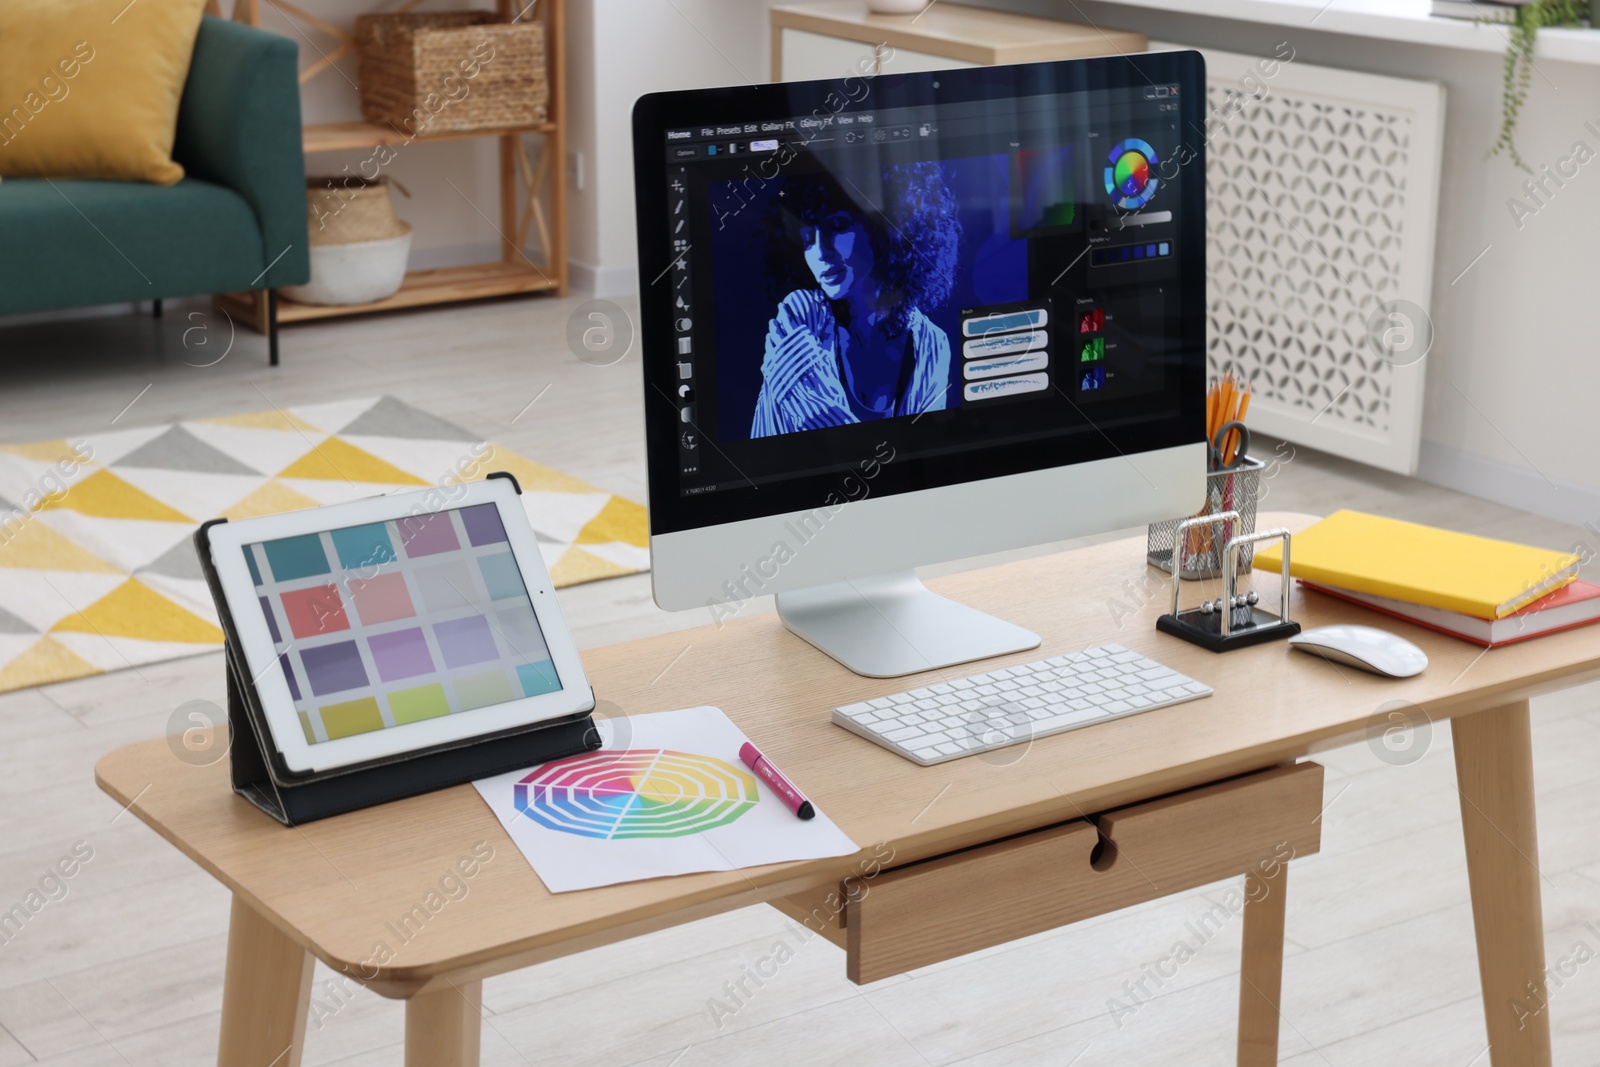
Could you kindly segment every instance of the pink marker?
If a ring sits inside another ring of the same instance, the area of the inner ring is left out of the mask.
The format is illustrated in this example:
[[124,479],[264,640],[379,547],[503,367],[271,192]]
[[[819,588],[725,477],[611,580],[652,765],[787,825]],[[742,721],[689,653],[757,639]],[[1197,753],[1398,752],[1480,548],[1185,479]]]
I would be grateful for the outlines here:
[[740,757],[752,771],[772,788],[788,808],[803,820],[812,819],[816,813],[813,805],[797,791],[753,745],[747,741],[740,750]]

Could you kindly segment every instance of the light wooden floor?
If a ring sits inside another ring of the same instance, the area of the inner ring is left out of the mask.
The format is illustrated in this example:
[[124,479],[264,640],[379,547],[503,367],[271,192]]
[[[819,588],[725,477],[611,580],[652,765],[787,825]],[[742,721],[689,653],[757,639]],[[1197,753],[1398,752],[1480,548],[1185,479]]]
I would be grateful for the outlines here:
[[[486,982],[484,1064],[686,1066],[752,1063],[915,1065],[1185,1065],[1231,1063],[1240,921],[1230,915],[1204,944],[1194,932],[1219,898],[1219,885],[859,989],[845,980],[842,953],[764,908],[747,909]],[[173,709],[190,698],[223,699],[220,654],[0,696],[0,913],[10,908],[80,841],[94,856],[17,936],[0,946],[0,1065],[196,1065],[214,1062],[228,904],[226,893],[92,785],[93,761],[112,747],[165,732]],[[260,338],[244,332],[221,364],[196,369],[226,344],[228,326],[202,305],[170,306],[162,323],[129,316],[0,329],[8,376],[0,397],[0,442],[51,438],[94,429],[389,393],[612,491],[645,498],[637,351],[612,368],[583,365],[565,350],[566,319],[580,300],[537,299],[285,329],[283,367],[269,372]],[[1483,1067],[1487,1062],[1448,728],[1438,727],[1409,766],[1389,766],[1363,744],[1328,753],[1324,851],[1291,867],[1282,1059],[1296,1067],[1390,1064]],[[1592,814],[1600,794],[1600,686],[1537,700],[1534,721],[1556,1062],[1564,1067],[1600,1067],[1600,841]],[[1283,451],[1265,506],[1318,512],[1348,505],[1568,549],[1582,531],[1316,453]],[[306,1064],[399,1065],[403,1015],[399,1004],[332,986],[320,965]],[[585,647],[701,623],[699,612],[670,617],[652,606],[645,576],[563,591],[566,612]],[[725,986],[785,940],[795,955],[747,1001],[730,1002]],[[1182,941],[1193,956],[1174,972],[1164,961]],[[712,998],[737,1009],[713,1022]]]

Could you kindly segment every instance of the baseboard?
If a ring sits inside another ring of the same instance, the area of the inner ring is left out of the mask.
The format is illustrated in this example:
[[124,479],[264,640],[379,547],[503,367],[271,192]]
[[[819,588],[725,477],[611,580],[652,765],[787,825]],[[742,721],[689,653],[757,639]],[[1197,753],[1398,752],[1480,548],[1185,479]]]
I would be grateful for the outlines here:
[[1579,526],[1600,520],[1600,489],[1558,479],[1547,479],[1535,471],[1506,465],[1423,439],[1421,443],[1417,477],[1422,480],[1497,503]]
[[609,298],[634,294],[638,289],[638,279],[637,268],[631,265],[623,267],[615,266],[597,266],[569,259],[569,280],[573,288],[597,298]]

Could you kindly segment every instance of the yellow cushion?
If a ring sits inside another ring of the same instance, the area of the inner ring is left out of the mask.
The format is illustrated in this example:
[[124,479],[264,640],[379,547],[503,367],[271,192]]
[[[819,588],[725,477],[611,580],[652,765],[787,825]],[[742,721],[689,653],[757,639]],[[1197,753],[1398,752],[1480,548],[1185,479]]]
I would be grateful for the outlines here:
[[0,0],[0,176],[139,180],[169,185],[183,178],[183,169],[171,159],[178,109],[205,0]]

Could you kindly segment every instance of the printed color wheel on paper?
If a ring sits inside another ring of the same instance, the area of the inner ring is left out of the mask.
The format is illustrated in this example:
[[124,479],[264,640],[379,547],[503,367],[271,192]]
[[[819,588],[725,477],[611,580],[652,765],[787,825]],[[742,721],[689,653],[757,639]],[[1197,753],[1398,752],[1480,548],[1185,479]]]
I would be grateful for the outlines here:
[[734,822],[759,802],[758,784],[751,774],[718,758],[663,749],[632,749],[570,758],[539,767],[514,785],[514,808],[540,826],[563,833],[608,840],[675,837],[696,834]]

